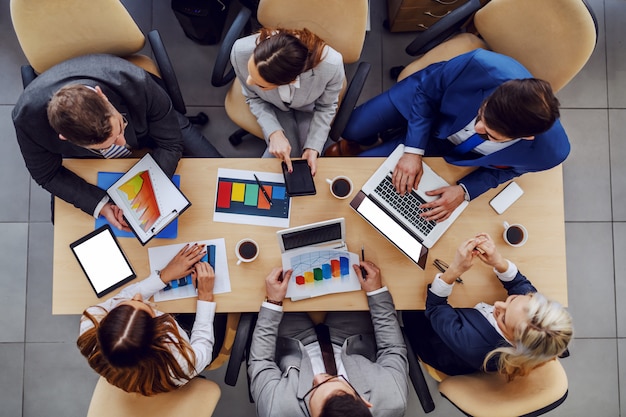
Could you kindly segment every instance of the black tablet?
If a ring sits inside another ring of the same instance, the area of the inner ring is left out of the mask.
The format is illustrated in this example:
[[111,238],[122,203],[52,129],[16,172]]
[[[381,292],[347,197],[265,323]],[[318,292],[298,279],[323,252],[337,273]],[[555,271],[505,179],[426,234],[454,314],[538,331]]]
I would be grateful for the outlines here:
[[292,160],[292,165],[293,169],[292,173],[289,173],[285,162],[283,161],[281,165],[285,181],[286,189],[288,195],[293,197],[294,196],[315,195],[316,191],[314,181],[307,160]]
[[136,277],[136,275],[113,233],[111,227],[107,224],[97,229],[78,240],[70,244],[71,249],[88,279],[97,296],[101,297]]

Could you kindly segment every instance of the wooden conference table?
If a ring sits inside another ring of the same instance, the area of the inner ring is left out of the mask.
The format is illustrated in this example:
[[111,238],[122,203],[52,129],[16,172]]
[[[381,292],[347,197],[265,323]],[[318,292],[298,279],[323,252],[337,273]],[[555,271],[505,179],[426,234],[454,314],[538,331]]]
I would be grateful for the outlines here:
[[[513,261],[541,292],[567,306],[567,289],[562,173],[561,166],[545,172],[525,174],[515,180],[526,193],[501,216],[487,204],[500,188],[491,190],[474,200],[430,251],[426,269],[422,270],[397,249],[348,206],[351,199],[338,200],[331,195],[325,179],[348,174],[355,186],[354,194],[382,162],[384,158],[319,158],[315,180],[318,195],[292,198],[290,227],[338,217],[345,217],[349,250],[359,253],[364,244],[366,258],[381,267],[383,280],[391,292],[398,310],[424,309],[425,305],[426,287],[438,271],[432,264],[435,257],[451,263],[459,243],[479,232],[487,232],[494,238],[502,254]],[[136,238],[119,238],[120,242],[138,276],[133,283],[149,275],[148,247],[219,238],[225,239],[232,292],[216,295],[218,312],[241,312],[258,311],[265,294],[264,278],[272,268],[282,264],[276,233],[279,228],[272,227],[213,222],[217,167],[280,173],[280,165],[277,159],[182,159],[178,166],[182,190],[192,203],[191,207],[179,217],[178,239],[154,239],[142,247]],[[102,301],[96,297],[69,247],[70,243],[94,230],[94,218],[57,198],[55,210],[52,314],[80,314],[87,307]],[[477,261],[474,267],[463,276],[464,284],[457,284],[449,301],[455,307],[470,307],[481,301],[492,302],[505,297],[505,292],[489,268]],[[329,295],[296,302],[285,301],[285,311],[367,310],[367,301],[363,291]],[[95,184],[98,171],[124,172],[135,163],[135,159],[92,160],[65,160],[64,165],[90,182]],[[522,247],[514,248],[505,244],[502,237],[504,220],[510,223],[523,223],[529,232],[528,242]],[[244,237],[253,237],[261,247],[259,257],[252,263],[236,265],[235,244]],[[471,170],[446,164],[441,158],[427,158],[426,162],[451,184]],[[168,312],[195,312],[195,299],[183,299],[159,303],[159,309]]]

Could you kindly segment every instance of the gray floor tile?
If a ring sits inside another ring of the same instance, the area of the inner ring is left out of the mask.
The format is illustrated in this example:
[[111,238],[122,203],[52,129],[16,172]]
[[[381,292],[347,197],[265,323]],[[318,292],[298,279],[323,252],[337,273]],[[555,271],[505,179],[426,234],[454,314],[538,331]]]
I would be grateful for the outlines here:
[[607,79],[606,72],[607,52],[604,47],[605,43],[605,39],[604,0],[587,0],[595,14],[598,21],[598,26],[599,32],[597,45],[592,55],[587,63],[568,85],[558,92],[557,96],[561,102],[562,107],[567,108],[607,108]]
[[626,159],[626,144],[624,132],[626,131],[626,110],[609,110],[609,132],[611,175],[612,205],[613,211],[613,221],[626,221],[626,165],[624,162]]
[[50,222],[44,223],[31,223],[29,232],[27,294],[26,323],[26,342],[62,342],[75,343],[78,334],[79,315],[51,315],[52,307],[52,268],[53,246],[53,227]]
[[74,417],[84,417],[87,413],[92,393],[97,381],[98,376],[89,366],[76,347],[74,343],[27,343],[25,351],[24,378],[24,394],[23,417],[55,416]]
[[0,104],[7,104],[14,105],[22,91],[22,85],[20,67],[28,62],[27,61],[21,49],[13,28],[9,10],[10,0],[0,0],[0,39],[2,39],[2,47],[0,47]]
[[569,137],[571,145],[571,153],[563,164],[564,182],[565,221],[611,221],[610,188],[610,181],[608,127],[608,115],[606,110],[563,109],[561,113],[563,125]]
[[2,372],[0,372],[0,404],[3,404],[0,408],[0,417],[18,417],[22,416],[22,405],[24,365],[24,343],[0,343],[0,362],[2,365]]
[[2,265],[2,272],[0,276],[0,313],[0,342],[24,342],[26,295],[26,278],[27,268],[26,257],[28,241],[28,223],[0,223],[0,265]]
[[562,405],[550,413],[549,416],[560,417],[613,417],[619,415],[618,383],[617,366],[617,348],[615,339],[575,339],[570,347],[571,356],[561,361],[568,375],[569,390],[568,397]]
[[626,46],[624,39],[626,30],[623,23],[626,22],[626,8],[622,0],[605,0],[606,16],[606,39],[609,104],[609,108],[626,108]]
[[[153,28],[158,29],[160,32],[175,70],[185,102],[190,106],[223,106],[225,95],[229,86],[218,88],[212,86],[210,81],[214,62],[220,45],[200,45],[186,37],[170,6],[170,2],[154,2],[154,17]],[[232,7],[239,6],[234,1]]]
[[613,223],[614,257],[615,291],[617,326],[617,337],[626,337],[626,257],[623,255],[626,254],[626,223]]
[[37,184],[34,180],[31,179],[30,184],[30,193],[29,216],[30,222],[51,222],[51,208],[50,204],[51,200],[50,193]]
[[566,237],[569,310],[573,317],[576,337],[580,338],[599,337],[616,337],[615,308],[615,297],[613,267],[613,247],[611,222],[604,223],[566,223]]
[[228,117],[223,107],[189,107],[188,114],[195,114],[199,111],[203,111],[209,116],[210,122],[202,127],[202,132],[224,157],[236,157],[240,158],[251,157],[260,157],[263,153],[266,147],[265,142],[252,136],[247,136],[239,146],[233,147],[228,140],[228,137],[238,129],[237,125],[232,122]]
[[0,199],[3,203],[0,212],[0,221],[28,221],[28,215],[30,175],[25,166],[16,138],[15,130],[11,118],[12,105],[0,105],[0,129],[3,133],[3,151],[0,155]]
[[[617,339],[618,360],[619,366],[619,371],[618,376],[620,381],[626,381],[626,339]],[[620,415],[626,415],[626,386],[622,383],[619,387]]]
[[202,373],[206,378],[216,382],[220,386],[221,392],[220,400],[214,412],[214,416],[243,417],[248,417],[256,415],[254,404],[249,402],[246,372],[246,367],[242,365],[240,371],[238,378],[237,385],[233,387],[225,384],[224,379],[226,369],[226,364],[216,370],[206,371]]

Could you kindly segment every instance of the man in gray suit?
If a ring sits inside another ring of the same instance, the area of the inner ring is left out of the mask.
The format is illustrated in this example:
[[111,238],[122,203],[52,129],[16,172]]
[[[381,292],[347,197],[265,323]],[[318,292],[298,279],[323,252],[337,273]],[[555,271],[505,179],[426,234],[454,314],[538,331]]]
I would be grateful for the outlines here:
[[57,196],[94,217],[102,215],[115,227],[127,229],[119,209],[108,201],[106,191],[85,181],[61,165],[63,157],[100,158],[131,156],[133,150],[149,148],[153,157],[168,176],[173,175],[181,156],[220,157],[219,153],[198,130],[191,126],[188,119],[174,110],[168,94],[148,72],[121,58],[109,55],[86,55],[65,61],[44,72],[28,85],[19,99],[12,114],[18,142],[27,167],[35,181],[53,195]]
[[248,370],[251,382],[251,392],[260,417],[327,416],[403,416],[406,409],[408,382],[408,366],[407,353],[390,292],[382,286],[380,270],[370,262],[364,260],[361,264],[367,274],[365,280],[359,266],[353,266],[367,295],[370,312],[329,312],[325,319],[332,347],[336,371],[330,374],[324,355],[323,338],[306,313],[283,313],[282,304],[292,272],[276,268],[266,277],[266,300],[261,307],[252,340]]

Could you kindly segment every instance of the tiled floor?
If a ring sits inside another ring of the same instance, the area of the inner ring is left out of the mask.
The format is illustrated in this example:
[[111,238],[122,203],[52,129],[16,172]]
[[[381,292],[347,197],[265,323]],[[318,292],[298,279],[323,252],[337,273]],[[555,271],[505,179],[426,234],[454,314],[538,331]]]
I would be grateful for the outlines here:
[[[564,165],[569,306],[576,322],[576,338],[571,347],[572,356],[563,362],[569,376],[570,388],[568,400],[551,414],[556,416],[613,417],[626,414],[626,382],[626,345],[626,204],[626,57],[626,0],[590,0],[598,19],[600,36],[593,56],[581,73],[561,92],[563,122],[572,142],[572,153]],[[0,128],[3,133],[4,151],[0,155],[0,256],[0,371],[0,416],[15,417],[84,417],[97,378],[75,348],[79,316],[51,316],[51,286],[53,229],[49,221],[49,196],[31,181],[19,154],[10,113],[21,91],[19,66],[26,62],[13,32],[9,14],[9,0],[0,0]],[[251,141],[236,150],[225,139],[234,128],[224,112],[223,103],[226,87],[219,89],[210,86],[211,65],[219,47],[197,45],[185,37],[169,6],[170,1],[126,0],[127,6],[144,31],[155,28],[160,30],[175,66],[190,111],[205,110],[212,118],[204,133],[228,156],[258,156],[262,153],[261,141]],[[374,65],[361,98],[369,98],[393,84],[386,74],[389,67],[410,62],[403,50],[412,36],[405,34],[388,34],[381,26],[386,14],[383,0],[372,0],[371,24],[362,58]],[[244,377],[236,389],[223,384],[223,369],[206,374],[223,385],[221,400],[215,416],[254,416],[254,408],[248,403]],[[435,394],[436,409],[431,416],[461,416],[448,402]],[[423,415],[417,399],[413,393],[406,416]],[[431,382],[432,392],[436,392],[435,384]]]

